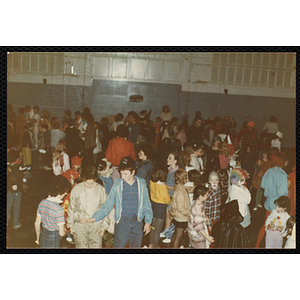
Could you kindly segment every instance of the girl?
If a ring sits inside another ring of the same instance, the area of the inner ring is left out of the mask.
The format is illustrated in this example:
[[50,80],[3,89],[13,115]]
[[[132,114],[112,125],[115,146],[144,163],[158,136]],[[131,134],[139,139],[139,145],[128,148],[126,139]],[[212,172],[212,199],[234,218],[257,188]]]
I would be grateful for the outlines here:
[[[42,200],[38,207],[37,212],[35,223],[34,223],[36,235],[36,239],[35,243],[42,248],[60,248],[60,243],[61,237],[65,236],[66,233],[64,224],[65,224],[63,207],[60,204],[65,196],[69,193],[71,189],[71,185],[67,179],[61,176],[55,176],[52,180],[49,185],[49,195],[46,199]],[[40,228],[42,223],[42,229]]]
[[168,105],[164,105],[162,109],[162,113],[161,113],[160,117],[163,122],[166,121],[171,121],[172,117],[173,117],[170,111],[170,109]]
[[286,231],[283,238],[283,248],[294,249],[296,248],[296,231],[295,227],[296,225],[295,216],[291,216],[287,221],[286,224]]
[[214,243],[214,238],[208,234],[207,225],[207,218],[205,214],[204,203],[208,198],[208,188],[202,185],[195,186],[194,195],[194,199],[195,201],[191,208],[190,215],[190,219],[188,223],[188,227],[187,231],[190,239],[190,244],[192,248],[202,249],[209,248],[210,243]]
[[257,212],[258,207],[262,208],[261,201],[263,194],[263,189],[260,187],[262,179],[265,173],[268,169],[272,167],[272,163],[268,156],[268,152],[266,151],[262,151],[261,154],[261,158],[256,161],[255,166],[256,169],[255,174],[256,174],[253,180],[252,187],[256,188],[256,203],[254,208],[252,209]]
[[268,217],[265,223],[266,237],[265,244],[265,248],[282,248],[283,243],[283,239],[282,234],[285,231],[286,223],[289,218],[290,217],[288,213],[290,210],[290,199],[286,196],[282,196],[274,201],[276,207],[271,213]]
[[162,227],[166,217],[166,211],[167,207],[171,202],[171,197],[170,197],[166,183],[168,170],[166,166],[162,164],[157,164],[154,168],[151,176],[150,187],[150,197],[153,214],[152,226],[152,230],[150,234],[150,241],[149,248],[158,248],[159,236]]
[[168,121],[164,121],[162,124],[162,129],[161,127],[162,133],[162,141],[165,138],[170,138],[170,122]]
[[175,227],[175,232],[172,237],[171,242],[171,248],[179,248],[181,240],[183,236],[184,231],[188,225],[190,209],[188,191],[183,187],[187,180],[187,172],[183,169],[178,169],[174,175],[175,183],[174,190],[172,198],[171,207],[170,213],[173,219],[172,221]]
[[[167,177],[166,184],[168,188],[170,197],[172,197],[175,183],[175,179],[174,175],[177,170],[181,167],[182,169],[183,165],[182,160],[180,156],[177,152],[174,152],[170,153],[167,159],[168,171],[169,171]],[[166,211],[165,230],[161,233],[160,237],[166,237],[166,239],[162,242],[167,243],[171,242],[171,238],[173,233],[174,228],[174,224],[172,227],[172,221],[171,216],[169,212],[171,208],[171,205],[169,205],[167,210]]]
[[52,166],[54,175],[60,175],[70,169],[69,155],[65,152],[67,151],[66,146],[66,140],[60,140],[58,143],[56,148],[53,154],[53,161]]
[[184,185],[187,190],[189,194],[190,202],[190,208],[193,203],[194,197],[193,199],[194,188],[199,185],[202,184],[202,176],[200,172],[194,169],[191,170],[187,172],[188,176],[188,179],[185,185]]

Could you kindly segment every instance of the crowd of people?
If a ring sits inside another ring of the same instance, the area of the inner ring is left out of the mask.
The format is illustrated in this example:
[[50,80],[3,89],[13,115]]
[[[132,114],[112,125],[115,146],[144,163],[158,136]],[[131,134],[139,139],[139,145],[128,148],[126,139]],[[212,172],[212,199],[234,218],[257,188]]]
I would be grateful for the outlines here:
[[96,120],[88,107],[74,113],[74,119],[70,110],[65,110],[61,121],[46,110],[40,111],[39,106],[19,108],[17,116],[9,103],[7,114],[7,223],[13,213],[13,229],[22,227],[19,221],[23,186],[34,169],[43,169],[55,174],[48,187],[48,197],[41,200],[37,210],[34,226],[36,234],[36,244],[43,248],[59,248],[62,236],[79,248],[101,248],[103,235],[107,232],[113,236],[113,248],[141,248],[143,237],[149,236],[149,243],[142,248],[160,248],[160,240],[171,248],[182,248],[182,238],[188,238],[188,248],[200,249],[213,248],[249,248],[250,240],[246,230],[251,224],[251,214],[265,208],[265,222],[259,232],[255,248],[259,248],[265,235],[265,248],[295,248],[295,161],[283,154],[281,144],[284,135],[279,130],[276,116],[271,116],[259,135],[251,116],[247,116],[239,131],[234,118],[214,116],[204,120],[200,111],[195,112],[190,126],[187,114],[179,124],[179,119],[173,116],[168,105],[163,106],[161,114],[152,122],[151,111],[143,110],[139,113],[131,111],[125,116],[121,113]]

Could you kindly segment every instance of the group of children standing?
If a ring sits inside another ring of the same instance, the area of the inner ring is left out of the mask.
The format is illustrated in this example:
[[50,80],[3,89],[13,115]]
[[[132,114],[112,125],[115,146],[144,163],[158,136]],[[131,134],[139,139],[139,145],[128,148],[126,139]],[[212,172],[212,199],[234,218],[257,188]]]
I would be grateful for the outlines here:
[[[70,113],[65,114],[64,127],[60,128],[56,119],[52,119],[52,129],[49,133],[49,124],[39,124],[41,136],[35,134],[35,127],[30,118],[25,126],[22,143],[22,166],[31,166],[29,151],[36,148],[52,154],[51,170],[55,176],[49,185],[49,196],[40,203],[35,221],[36,243],[42,248],[59,247],[59,241],[63,235],[78,248],[101,248],[103,235],[107,231],[114,237],[113,248],[138,248],[142,246],[143,236],[150,233],[149,248],[159,248],[160,237],[164,237],[163,243],[170,244],[170,248],[181,248],[183,236],[188,237],[188,247],[197,249],[214,248],[246,248],[251,245],[245,229],[251,225],[251,214],[249,207],[252,198],[251,189],[256,188],[255,211],[261,208],[263,196],[269,197],[268,192],[272,184],[283,190],[284,180],[279,184],[267,174],[271,170],[278,167],[282,152],[273,149],[271,160],[267,150],[261,149],[261,158],[253,162],[253,172],[243,169],[244,157],[250,158],[247,145],[241,154],[237,154],[246,143],[253,138],[253,122],[249,121],[239,150],[235,151],[229,135],[224,130],[218,134],[218,125],[203,127],[203,136],[193,136],[194,143],[187,143],[190,138],[187,118],[177,127],[177,119],[173,117],[168,106],[164,106],[162,113],[155,124],[148,119],[144,120],[132,111],[125,121],[119,113],[108,132],[95,122],[90,112],[78,115],[75,121],[70,121]],[[295,234],[295,216],[290,216],[291,202],[288,196],[288,181],[286,176],[286,188],[273,197],[271,208],[265,206],[266,210],[270,209],[263,230],[267,232],[265,248],[292,247]],[[197,111],[191,132],[199,134],[203,120]],[[10,193],[20,196],[19,184],[11,184],[9,199],[12,204]],[[75,139],[67,139],[68,131],[74,128],[79,131]],[[16,154],[16,158],[10,158],[8,164],[11,168],[20,161]],[[51,137],[56,137],[60,135],[55,146],[51,141]],[[19,226],[18,220],[14,217],[14,229]],[[102,138],[106,138],[111,131],[111,138],[107,140]],[[18,212],[18,201],[15,201],[16,208]],[[15,153],[11,149],[10,157]],[[149,136],[150,143],[144,136]],[[49,163],[45,169],[50,170]],[[209,140],[204,139],[205,133]],[[98,153],[93,152],[98,147]]]

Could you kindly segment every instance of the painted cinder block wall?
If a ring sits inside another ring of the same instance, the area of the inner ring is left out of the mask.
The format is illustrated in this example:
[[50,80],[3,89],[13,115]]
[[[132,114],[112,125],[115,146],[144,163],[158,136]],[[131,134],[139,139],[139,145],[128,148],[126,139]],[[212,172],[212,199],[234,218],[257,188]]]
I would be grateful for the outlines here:
[[[39,105],[41,110],[46,107],[50,112],[52,116],[56,116],[62,119],[64,109],[70,109],[73,114],[77,110],[81,111],[86,106],[90,107],[96,121],[99,121],[103,117],[121,112],[125,115],[132,110],[138,113],[144,109],[148,110],[152,109],[151,118],[154,122],[156,117],[160,115],[162,106],[166,104],[170,106],[172,114],[179,118],[180,123],[185,113],[189,114],[189,123],[191,124],[196,111],[201,111],[204,119],[217,115],[221,117],[226,116],[231,116],[237,121],[237,131],[239,131],[246,115],[251,115],[252,119],[255,123],[258,131],[261,132],[265,123],[273,113],[278,119],[279,128],[284,134],[283,147],[293,147],[295,144],[295,107],[294,100],[290,98],[262,97],[237,95],[232,95],[181,91],[181,85],[160,83],[131,82],[121,81],[99,80],[94,79],[91,86],[74,86],[53,85],[30,83],[16,83],[12,82],[8,83],[8,103],[12,104],[16,113],[18,107],[23,107],[27,104],[32,105]],[[140,103],[130,103],[129,96],[139,94],[143,96],[144,101]]]

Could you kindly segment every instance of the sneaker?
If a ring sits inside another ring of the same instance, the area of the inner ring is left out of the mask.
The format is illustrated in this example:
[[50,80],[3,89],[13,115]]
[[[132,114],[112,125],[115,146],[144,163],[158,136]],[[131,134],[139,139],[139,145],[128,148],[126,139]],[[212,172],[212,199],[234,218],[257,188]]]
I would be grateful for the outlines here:
[[257,211],[258,209],[259,208],[255,207],[254,206],[253,211]]
[[183,244],[182,246],[181,244],[180,249],[184,249],[185,248]]
[[22,167],[21,165],[19,168],[20,171],[23,171],[27,169],[27,166]]
[[166,238],[161,242],[166,243],[170,243],[171,241],[171,239]]
[[145,244],[142,248],[142,249],[146,249],[149,248],[149,246],[148,248]]
[[23,226],[22,225],[20,222],[19,224],[12,227],[15,229],[18,229]]
[[160,238],[166,238],[165,231],[164,231],[160,233]]
[[52,170],[52,168],[47,166],[43,167],[44,170]]
[[71,237],[67,237],[66,240],[68,242],[71,244],[74,244],[74,242],[72,238]]
[[262,205],[260,204],[257,205],[259,206],[257,207],[262,208]]

